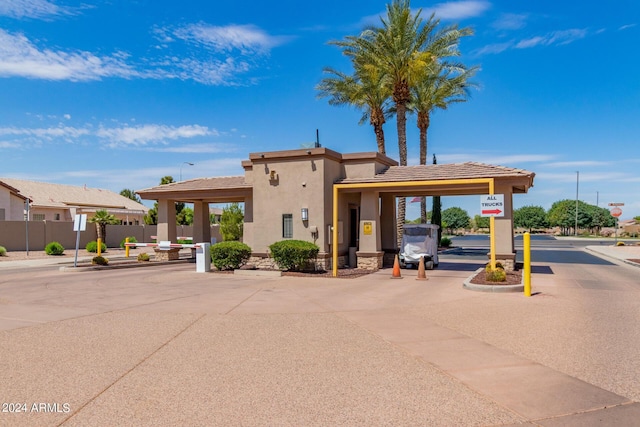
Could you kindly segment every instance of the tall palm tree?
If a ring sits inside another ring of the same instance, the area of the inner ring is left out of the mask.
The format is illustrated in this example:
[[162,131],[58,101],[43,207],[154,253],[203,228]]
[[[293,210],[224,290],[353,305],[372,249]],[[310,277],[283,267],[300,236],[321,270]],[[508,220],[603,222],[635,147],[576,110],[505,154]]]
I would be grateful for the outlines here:
[[[399,162],[401,166],[407,165],[406,115],[408,105],[411,100],[411,90],[425,76],[433,72],[434,65],[450,57],[459,55],[458,45],[461,37],[472,34],[469,28],[460,29],[455,25],[449,26],[439,29],[440,22],[433,13],[425,23],[420,16],[421,10],[413,13],[410,6],[410,0],[395,0],[387,6],[387,16],[381,18],[381,27],[367,29],[358,37],[347,38],[342,44],[345,48],[345,54],[359,57],[381,70],[387,77],[387,83],[391,89],[397,123]],[[398,205],[397,238],[401,241],[406,211],[406,198],[400,198]]]
[[[422,78],[417,80],[416,84],[412,87],[412,99],[409,105],[410,110],[417,112],[417,124],[420,134],[420,152],[419,159],[420,165],[426,165],[427,155],[427,136],[432,112],[437,109],[446,110],[451,103],[465,102],[470,96],[469,89],[478,86],[469,80],[477,72],[478,67],[467,68],[461,64],[453,64],[437,62],[427,70]],[[421,197],[421,222],[425,224],[427,219],[426,210],[426,197]]]
[[368,119],[375,132],[378,150],[381,154],[386,154],[384,132],[383,128],[389,108],[388,101],[390,94],[384,82],[384,76],[377,69],[366,64],[359,64],[356,58],[353,62],[355,73],[351,76],[328,67],[324,69],[324,73],[328,75],[315,88],[320,92],[318,97],[329,97],[329,105],[351,105],[364,111],[359,123],[362,124]]

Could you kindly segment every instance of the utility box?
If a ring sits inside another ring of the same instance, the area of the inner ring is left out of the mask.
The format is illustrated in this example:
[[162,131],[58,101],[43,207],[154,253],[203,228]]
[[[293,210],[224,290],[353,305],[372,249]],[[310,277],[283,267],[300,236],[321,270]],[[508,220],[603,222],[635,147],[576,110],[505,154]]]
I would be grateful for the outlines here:
[[196,272],[200,273],[203,272],[209,272],[211,264],[210,243],[198,243],[198,246],[196,248]]

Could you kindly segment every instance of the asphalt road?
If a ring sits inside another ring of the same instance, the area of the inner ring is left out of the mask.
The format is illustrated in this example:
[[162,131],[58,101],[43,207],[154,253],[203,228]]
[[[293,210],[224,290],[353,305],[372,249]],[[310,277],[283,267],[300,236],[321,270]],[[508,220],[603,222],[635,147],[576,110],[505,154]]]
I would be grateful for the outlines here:
[[[614,242],[610,239],[574,238],[558,238],[547,235],[531,235],[531,257],[532,263],[552,263],[598,265],[614,265],[613,263],[588,253],[584,251],[584,247],[596,245],[610,245]],[[440,255],[440,260],[458,260],[462,259],[482,261],[487,261],[487,252],[490,246],[490,239],[489,235],[452,236],[452,248]],[[523,261],[523,236],[518,234],[515,238],[515,245],[518,252],[516,261]]]

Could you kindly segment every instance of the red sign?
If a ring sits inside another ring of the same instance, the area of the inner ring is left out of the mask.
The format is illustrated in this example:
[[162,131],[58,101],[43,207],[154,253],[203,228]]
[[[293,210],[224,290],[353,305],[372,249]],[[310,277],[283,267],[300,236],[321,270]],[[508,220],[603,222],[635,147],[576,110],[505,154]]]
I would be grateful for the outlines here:
[[611,215],[617,218],[618,216],[619,218],[622,214],[622,210],[618,207],[613,207],[615,208],[611,209]]

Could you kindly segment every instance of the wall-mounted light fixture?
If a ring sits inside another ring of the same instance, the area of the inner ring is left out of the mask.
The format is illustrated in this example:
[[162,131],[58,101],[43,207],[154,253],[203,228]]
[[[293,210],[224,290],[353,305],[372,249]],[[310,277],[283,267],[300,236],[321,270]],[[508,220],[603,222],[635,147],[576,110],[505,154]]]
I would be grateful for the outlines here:
[[302,208],[301,211],[301,215],[302,221],[308,221],[309,217],[308,216],[308,208]]
[[275,180],[277,176],[277,172],[275,170],[271,170],[270,173],[270,178],[271,180]]

